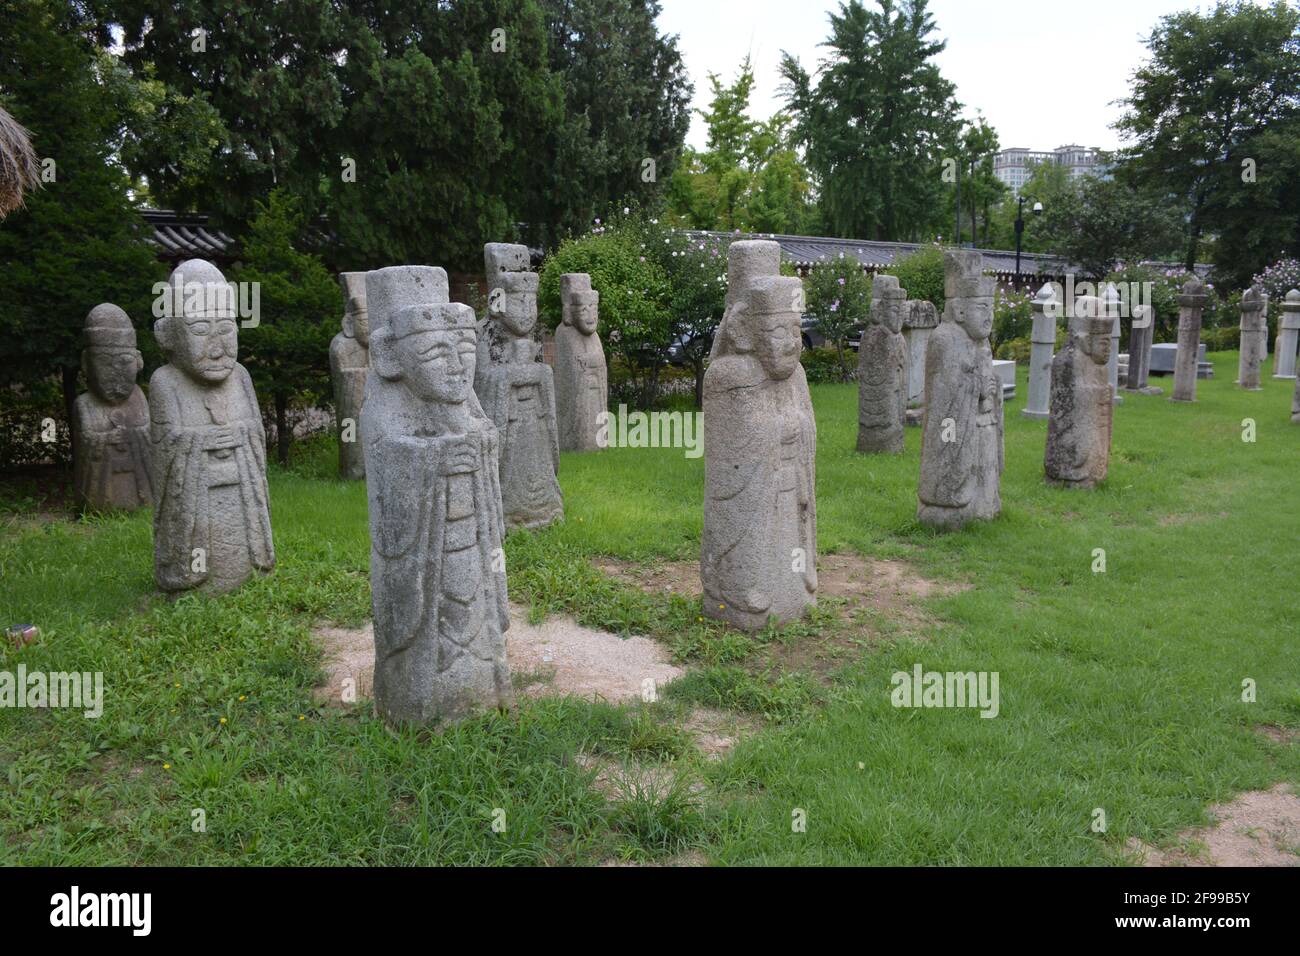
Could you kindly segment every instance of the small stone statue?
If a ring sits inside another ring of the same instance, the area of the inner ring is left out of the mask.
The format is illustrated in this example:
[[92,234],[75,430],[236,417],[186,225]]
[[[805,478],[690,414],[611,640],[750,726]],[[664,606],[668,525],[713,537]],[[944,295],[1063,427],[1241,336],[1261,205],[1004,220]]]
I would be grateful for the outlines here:
[[1267,319],[1268,296],[1257,287],[1253,286],[1241,298],[1239,377],[1237,384],[1248,390],[1261,390],[1260,379],[1261,367],[1267,355]]
[[1155,322],[1155,314],[1153,306],[1148,303],[1134,307],[1130,332],[1129,358],[1125,390],[1150,395],[1161,395],[1164,389],[1149,384],[1149,374]]
[[238,332],[233,289],[214,265],[197,258],[181,263],[171,274],[167,313],[154,324],[155,335],[169,363],[154,372],[150,382],[149,405],[153,451],[155,575],[160,589],[171,593],[194,590],[217,594],[237,588],[255,571],[269,572],[275,564],[266,474],[265,436],[254,387],[245,368],[237,362]]
[[472,391],[477,355],[475,316],[470,306],[448,302],[446,271],[435,267],[400,266],[367,273],[366,288],[373,328],[370,343],[374,374],[368,377],[362,415],[371,539],[371,580],[375,635],[374,697],[377,711],[390,725],[427,724],[513,704],[504,633],[509,625],[503,541],[504,529],[498,473],[498,433]]
[[1113,319],[1106,315],[1102,302],[1095,297],[1085,296],[1076,300],[1068,341],[1052,362],[1050,414],[1045,452],[1045,475],[1049,483],[1067,487],[1090,489],[1105,479],[1107,473],[1113,421],[1113,389],[1108,377],[1107,364],[1112,347]]
[[894,276],[878,275],[873,280],[869,325],[862,337],[859,350],[858,382],[859,390],[859,422],[857,451],[869,453],[902,453],[904,449],[904,424],[908,398],[909,357],[907,344],[902,333],[906,294]]
[[82,365],[89,389],[75,400],[73,426],[74,456],[74,485],[77,507],[82,510],[133,510],[152,502],[148,405],[135,379],[143,367],[142,356],[137,349],[135,329],[124,311],[109,302],[94,307],[85,320]]
[[1027,403],[1021,413],[1023,417],[1038,419],[1049,418],[1051,368],[1056,341],[1058,306],[1054,284],[1048,282],[1040,288],[1031,303],[1032,314],[1031,349]]
[[500,480],[506,528],[542,528],[563,517],[563,497],[557,478],[559,463],[559,445],[552,369],[541,361],[541,349],[536,337],[538,276],[527,270],[529,261],[526,246],[491,243],[485,245],[485,262],[489,293],[488,314],[478,326],[478,355],[474,389],[483,408],[496,425],[500,436]]
[[908,386],[908,409],[905,415],[906,426],[919,426],[923,417],[923,408],[925,373],[925,356],[930,336],[939,323],[938,311],[933,303],[925,300],[909,300],[905,303],[906,309],[903,333],[908,345],[909,357]]
[[918,499],[918,521],[941,530],[956,530],[971,520],[989,520],[1001,513],[1000,478],[1003,468],[1003,403],[1001,382],[994,371],[988,338],[992,327],[995,278],[983,276],[981,254],[968,250],[950,250],[945,253],[945,289],[947,298],[942,322],[932,336],[927,349],[925,406]]
[[[760,629],[771,619],[781,623],[798,617],[816,600],[815,448],[816,429],[806,378],[799,360],[801,280],[778,275],[780,249],[774,241],[737,241],[729,248],[730,291],[740,290],[726,310],[714,340],[714,356],[704,378],[705,494],[701,568],[705,614],[744,629]],[[765,276],[758,271],[765,264],[772,270]]]
[[1180,308],[1177,347],[1175,361],[1175,378],[1171,401],[1194,402],[1199,362],[1199,349],[1203,312],[1207,297],[1204,282],[1193,276],[1185,283],[1181,293],[1177,298]]
[[560,448],[567,451],[592,451],[601,447],[597,440],[603,415],[608,409],[607,365],[601,340],[597,331],[599,294],[591,289],[590,275],[584,274],[564,274],[559,280],[564,321],[555,332],[554,351],[554,376]]
[[336,421],[339,434],[339,469],[341,477],[352,480],[364,479],[365,473],[361,439],[358,432],[369,363],[369,331],[365,290],[365,272],[345,272],[339,276],[345,300],[345,310],[342,321],[342,330],[333,339],[330,346],[330,363],[335,401]]

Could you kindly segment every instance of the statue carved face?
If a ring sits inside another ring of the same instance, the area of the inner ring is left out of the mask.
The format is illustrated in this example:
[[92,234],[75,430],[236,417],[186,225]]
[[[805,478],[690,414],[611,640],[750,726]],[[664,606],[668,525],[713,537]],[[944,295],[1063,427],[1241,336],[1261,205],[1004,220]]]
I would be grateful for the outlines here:
[[92,346],[83,352],[83,365],[89,390],[103,400],[111,404],[121,403],[129,397],[136,386],[136,379],[143,366],[141,353],[134,348],[120,347]]
[[369,337],[368,314],[364,301],[353,299],[347,303],[346,312],[347,319],[351,329],[352,336],[362,345],[369,347]]
[[749,320],[755,333],[754,352],[765,372],[773,379],[778,381],[787,380],[798,366],[802,345],[798,313],[783,310],[778,312],[758,313]]
[[882,325],[892,333],[897,333],[901,332],[904,320],[904,301],[903,297],[883,296],[873,302],[871,319]]
[[1096,366],[1105,365],[1109,359],[1111,344],[1109,333],[1091,332],[1079,336],[1079,344],[1081,349]]
[[445,404],[461,404],[467,399],[473,384],[476,364],[476,337],[472,330],[455,331],[425,331],[406,336],[396,343],[397,358],[402,378],[413,393],[420,399]]
[[238,350],[236,321],[230,317],[201,313],[167,319],[169,335],[169,360],[197,382],[213,384],[220,383],[229,377],[236,363]]
[[956,300],[954,304],[956,323],[963,328],[971,339],[977,342],[987,339],[990,335],[993,323],[993,297],[978,296]]
[[537,304],[535,292],[525,291],[509,291],[504,288],[498,287],[493,289],[489,299],[490,314],[499,320],[511,334],[520,337],[531,335],[537,321]]
[[591,336],[596,330],[598,322],[598,305],[594,302],[585,302],[580,300],[574,302],[571,306],[572,326],[584,336]]

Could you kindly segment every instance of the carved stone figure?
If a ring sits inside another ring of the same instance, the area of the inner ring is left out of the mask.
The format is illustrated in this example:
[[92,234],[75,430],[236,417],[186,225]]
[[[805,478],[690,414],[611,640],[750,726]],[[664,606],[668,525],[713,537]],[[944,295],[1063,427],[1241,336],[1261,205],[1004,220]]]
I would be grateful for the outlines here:
[[1104,480],[1107,474],[1113,422],[1113,392],[1106,367],[1112,350],[1113,319],[1105,315],[1103,303],[1095,297],[1084,296],[1075,301],[1075,316],[1071,319],[1068,340],[1053,361],[1050,414],[1045,452],[1045,473],[1048,483],[1077,488],[1091,488]]
[[602,447],[597,440],[603,415],[608,409],[608,388],[606,359],[597,329],[599,293],[591,289],[590,275],[584,274],[564,274],[560,279],[563,320],[555,332],[554,355],[554,376],[560,449],[572,451],[592,451]]
[[1049,417],[1050,386],[1053,355],[1056,344],[1057,316],[1060,307],[1056,300],[1055,286],[1049,282],[1042,286],[1031,302],[1032,313],[1031,348],[1027,402],[1021,414],[1024,418],[1045,419]]
[[123,309],[106,302],[93,308],[85,320],[82,365],[89,391],[77,397],[74,407],[73,431],[74,453],[74,486],[77,506],[84,510],[133,510],[152,502],[148,404],[135,379],[143,367],[133,325]]
[[365,290],[365,272],[349,272],[338,275],[345,299],[345,310],[342,321],[342,330],[333,338],[330,348],[330,363],[335,401],[336,419],[339,435],[339,475],[346,479],[359,480],[365,478],[363,447],[359,432],[360,415],[363,404],[369,360],[369,328]]
[[1101,301],[1101,314],[1111,320],[1109,356],[1107,363],[1107,373],[1112,392],[1112,406],[1123,403],[1123,398],[1119,393],[1118,357],[1121,334],[1121,319],[1122,307],[1118,290],[1113,283],[1107,283],[1102,290]]
[[498,433],[472,391],[478,349],[473,309],[448,300],[446,272],[438,267],[403,266],[367,272],[366,290],[372,329],[370,343],[372,368],[361,413],[371,538],[371,580],[375,638],[374,696],[377,712],[392,725],[419,725],[460,718],[481,709],[507,707],[514,701],[504,642],[509,622],[502,538],[504,529],[498,474]]
[[906,304],[906,314],[903,330],[909,353],[908,390],[908,409],[905,415],[905,423],[909,426],[919,426],[923,416],[922,406],[924,397],[925,369],[925,357],[929,338],[939,323],[939,314],[934,304],[925,300],[908,300]]
[[1195,402],[1203,308],[1207,299],[1204,282],[1193,276],[1185,284],[1181,293],[1177,298],[1180,309],[1177,348],[1175,363],[1175,380],[1171,400],[1182,402]]
[[902,453],[904,449],[904,426],[908,397],[909,354],[906,341],[901,332],[904,318],[906,291],[900,287],[896,277],[878,274],[873,281],[869,324],[861,339],[857,375],[859,391],[859,421],[857,451],[871,453]]
[[1260,379],[1261,367],[1267,355],[1267,322],[1266,318],[1268,298],[1258,287],[1253,286],[1246,291],[1241,300],[1239,374],[1237,384],[1248,390],[1261,390]]
[[1129,355],[1125,387],[1127,391],[1153,395],[1163,394],[1163,389],[1149,385],[1149,376],[1155,319],[1154,309],[1149,303],[1135,307],[1130,330]]
[[238,363],[238,326],[232,288],[213,264],[197,259],[181,263],[171,274],[167,313],[154,324],[155,334],[168,362],[152,374],[149,395],[155,506],[154,517],[155,573],[159,588],[172,593],[195,589],[216,594],[236,588],[255,571],[269,572],[275,564],[266,475],[265,436],[254,387],[245,368]]
[[1003,468],[1003,394],[1001,381],[994,371],[988,338],[992,327],[995,278],[983,276],[981,254],[970,250],[950,250],[945,253],[945,287],[947,299],[943,319],[927,347],[925,407],[919,488],[918,520],[940,530],[956,530],[969,521],[993,519],[1001,512],[1000,479]]
[[[770,617],[781,623],[800,616],[816,599],[815,447],[816,428],[806,380],[800,361],[800,279],[779,277],[779,247],[776,242],[740,241],[731,245],[729,269],[733,295],[714,340],[714,356],[704,378],[705,496],[701,567],[705,614],[745,629],[761,629]],[[765,276],[756,271],[764,262],[772,270]]]
[[563,517],[563,497],[558,481],[559,443],[552,369],[541,361],[541,348],[536,337],[538,276],[528,270],[528,251],[523,245],[491,243],[485,245],[485,262],[489,293],[488,315],[478,325],[478,357],[473,387],[483,408],[500,432],[500,481],[506,528],[541,528]]

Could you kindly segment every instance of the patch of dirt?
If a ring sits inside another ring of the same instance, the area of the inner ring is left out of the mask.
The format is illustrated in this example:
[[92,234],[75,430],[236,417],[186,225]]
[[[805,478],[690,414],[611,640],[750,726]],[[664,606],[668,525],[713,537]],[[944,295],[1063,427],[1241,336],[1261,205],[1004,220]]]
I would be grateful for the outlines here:
[[615,859],[608,859],[600,863],[599,867],[700,867],[709,865],[707,857],[700,851],[692,850],[659,861],[647,862],[627,861]]
[[1285,728],[1272,725],[1261,725],[1255,728],[1258,732],[1277,743],[1288,744],[1300,741],[1300,729]]
[[[683,674],[682,669],[671,664],[668,649],[648,638],[634,636],[627,638],[583,627],[568,617],[551,617],[538,626],[528,624],[526,610],[511,606],[511,628],[506,632],[508,661],[513,675],[524,677],[516,683],[519,694],[526,697],[575,696],[614,702],[641,698],[643,680],[653,679],[658,688]],[[313,632],[323,647],[327,681],[314,691],[318,702],[343,704],[345,686],[355,690],[355,701],[373,697],[373,624],[357,631],[323,626]]]
[[[627,800],[638,800],[656,801],[671,791],[676,783],[678,775],[673,766],[666,764],[644,764],[633,762],[621,763],[612,759],[581,753],[574,756],[574,762],[585,771],[595,771],[590,787],[610,801]],[[688,790],[694,794],[704,791],[704,783],[693,779],[688,785]]]
[[703,595],[698,561],[662,561],[643,565],[607,557],[597,558],[593,563],[596,568],[609,576],[638,588],[648,594],[676,594],[687,599],[698,599]]
[[705,708],[696,708],[681,726],[693,737],[696,746],[708,760],[720,760],[730,752],[740,740],[752,735],[760,729],[762,723],[755,718],[733,713]]
[[1189,830],[1179,835],[1178,844],[1167,850],[1160,850],[1135,840],[1127,848],[1137,854],[1148,867],[1173,866],[1300,866],[1300,800],[1288,785],[1280,784],[1266,791],[1252,791],[1241,794],[1228,803],[1211,807],[1210,812],[1217,822],[1211,826]]

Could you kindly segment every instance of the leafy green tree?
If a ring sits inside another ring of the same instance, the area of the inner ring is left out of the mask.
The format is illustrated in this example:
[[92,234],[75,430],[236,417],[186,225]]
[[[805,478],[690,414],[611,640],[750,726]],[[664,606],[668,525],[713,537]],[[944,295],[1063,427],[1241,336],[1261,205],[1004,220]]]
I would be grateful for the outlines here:
[[943,247],[932,244],[921,247],[896,261],[880,273],[895,276],[910,300],[924,300],[933,303],[938,311],[942,313],[946,300],[945,296]]
[[289,409],[329,403],[331,393],[329,347],[343,310],[342,294],[334,277],[317,256],[298,251],[305,222],[296,199],[278,188],[271,193],[267,203],[255,203],[255,212],[242,247],[242,267],[233,275],[240,283],[257,283],[260,308],[257,325],[243,328],[240,333],[240,359],[250,373],[260,400],[272,407],[276,426],[278,461],[287,465],[292,432]]
[[[961,168],[960,191],[964,218],[967,212],[972,241],[987,248],[991,237],[992,208],[1010,191],[996,176],[994,170],[994,159],[1001,146],[996,132],[980,115],[975,122],[966,124],[960,136],[956,157]],[[982,240],[979,235],[981,221],[983,228]],[[954,187],[953,200],[958,192]]]
[[[1280,198],[1293,203],[1297,193],[1283,182],[1288,175],[1293,187],[1296,168],[1293,147],[1300,130],[1300,9],[1281,0],[1266,6],[1237,0],[1217,3],[1210,12],[1186,11],[1163,17],[1146,41],[1151,56],[1135,73],[1126,112],[1116,127],[1132,144],[1120,158],[1134,179],[1155,193],[1166,195],[1189,207],[1182,246],[1184,267],[1193,268],[1204,235],[1223,230],[1237,237],[1230,248],[1248,250],[1257,260],[1243,270],[1260,269],[1272,258],[1250,234],[1248,220]],[[1292,228],[1282,230],[1281,243],[1294,242],[1299,206],[1270,212]],[[1269,177],[1267,188],[1245,181],[1243,163],[1255,159],[1259,180]]]
[[795,140],[806,149],[806,160],[820,188],[820,205],[825,224],[834,235],[882,240],[916,239],[936,225],[945,204],[941,162],[955,147],[957,133],[955,87],[941,75],[933,59],[947,44],[931,38],[936,28],[925,0],[878,0],[879,10],[869,11],[860,0],[847,0],[830,19],[829,54],[815,78],[794,57],[784,54],[781,67],[789,107],[795,118]]
[[843,377],[847,379],[852,374],[848,358],[847,342],[852,333],[862,327],[870,313],[872,281],[857,258],[842,255],[816,263],[805,280],[805,287],[808,312],[815,317],[817,331],[834,345]]
[[129,313],[141,331],[148,330],[154,283],[167,275],[148,241],[149,231],[131,202],[131,181],[110,147],[124,118],[118,113],[119,100],[98,71],[94,32],[79,6],[48,0],[13,0],[0,8],[0,99],[17,121],[30,130],[32,143],[42,162],[42,187],[28,194],[25,207],[0,223],[0,329],[0,385],[16,382],[32,383],[56,373],[60,379],[67,422],[76,396],[85,316],[96,304],[111,300]]

